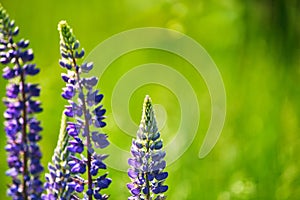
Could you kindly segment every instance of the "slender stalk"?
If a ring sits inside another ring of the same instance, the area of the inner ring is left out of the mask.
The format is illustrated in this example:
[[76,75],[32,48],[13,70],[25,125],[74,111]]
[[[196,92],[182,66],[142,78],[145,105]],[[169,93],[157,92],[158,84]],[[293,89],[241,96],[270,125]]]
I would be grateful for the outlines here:
[[[92,189],[92,176],[90,172],[91,170],[91,152],[90,154],[89,149],[91,142],[90,136],[89,123],[86,115],[87,111],[84,96],[82,100],[83,102],[83,110],[85,122],[85,126],[87,131],[87,149],[87,155],[88,163],[87,161],[88,173],[88,189]],[[80,73],[76,72],[80,89],[82,90],[83,89],[79,81],[80,79],[79,74]],[[89,195],[89,200],[91,200],[93,199],[92,194]]]
[[[23,162],[22,181],[23,191],[22,191],[24,199],[25,200],[29,199],[28,198],[27,191],[26,179],[24,178],[26,177],[28,173],[28,169],[27,162],[28,161],[27,154],[28,149],[27,140],[27,107],[26,103],[25,84],[25,76],[23,71],[21,74],[21,87],[22,99],[21,101],[23,105],[22,106],[22,117],[23,121],[22,126],[22,144],[24,145],[23,154]],[[19,65],[18,58],[16,58],[17,65]]]
[[[84,100],[86,99],[83,99],[83,110],[85,121],[85,125],[87,129],[87,147],[89,147],[91,143],[90,138],[90,133],[88,120],[86,114],[87,112],[85,102]],[[87,156],[88,160],[87,164],[88,170],[88,189],[92,189],[92,177],[90,172],[91,170],[91,153],[89,152],[89,148],[87,148]],[[89,195],[89,200],[92,200],[93,198],[92,194]],[[82,89],[81,85],[79,83],[80,88]],[[79,79],[79,75],[77,71],[77,73]]]
[[[146,200],[150,200],[150,189],[149,176],[148,178],[149,174],[149,167],[148,169],[145,176],[147,176],[145,178],[146,184],[146,188],[148,188],[148,192],[146,196]],[[146,147],[147,149],[147,153],[149,153],[149,139],[147,139],[147,143]]]
[[[91,189],[92,189],[92,177],[90,172],[91,166],[91,155],[88,149],[87,148],[87,152],[88,164],[87,162],[88,170],[88,188]],[[89,195],[89,200],[92,200],[93,199],[92,195],[93,194]],[[90,138],[91,137],[87,136],[88,139],[87,140],[88,145],[90,142],[89,143]]]
[[[28,160],[27,153],[28,149],[27,140],[27,107],[26,102],[25,83],[25,75],[23,70],[20,76],[21,81],[21,101],[23,105],[22,106],[22,121],[23,119],[22,126],[22,143],[24,146],[23,152],[23,156],[22,160],[23,162],[22,181],[22,189],[23,187],[22,194],[24,200],[28,200],[27,187],[26,182],[26,178],[25,178],[28,173]],[[20,58],[16,57],[16,66],[17,64],[18,68],[21,68],[21,66],[19,62],[19,59]],[[15,51],[16,51],[16,47],[13,45],[11,45],[11,48]],[[9,33],[9,31],[7,27],[5,27],[5,32],[8,33]],[[8,36],[9,40],[7,41],[10,41],[12,37],[11,35]]]
[[[85,121],[85,125],[87,132],[87,152],[87,156],[88,162],[87,160],[88,176],[88,189],[91,189],[92,191],[92,176],[90,172],[91,170],[91,161],[92,163],[91,157],[91,153],[89,152],[89,148],[91,143],[90,134],[89,123],[86,115],[87,111],[86,104],[84,97],[83,97],[82,101],[84,117]],[[80,76],[79,72],[76,68],[77,64],[76,63],[76,59],[74,58],[73,51],[71,51],[73,59],[74,68],[76,69],[76,75],[80,90],[81,90],[82,92],[83,88],[80,82]],[[88,194],[89,200],[90,200],[94,199],[91,193],[89,196]]]

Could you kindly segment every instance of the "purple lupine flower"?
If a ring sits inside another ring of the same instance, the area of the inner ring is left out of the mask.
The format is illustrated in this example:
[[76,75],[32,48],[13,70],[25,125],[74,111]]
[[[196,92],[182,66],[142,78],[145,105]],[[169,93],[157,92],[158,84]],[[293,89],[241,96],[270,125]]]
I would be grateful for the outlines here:
[[163,184],[165,180],[168,176],[168,172],[164,172],[166,165],[164,158],[166,154],[165,152],[161,150],[163,146],[163,142],[160,138],[160,134],[157,127],[153,108],[151,100],[149,96],[147,95],[144,101],[143,109],[142,118],[139,128],[137,132],[137,138],[133,140],[131,150],[132,158],[129,158],[128,163],[130,167],[128,171],[128,175],[133,182],[126,184],[132,196],[127,199],[132,200],[138,200],[142,199],[147,200],[159,200],[166,199],[166,195],[162,194],[168,190],[168,186]]
[[[103,161],[108,156],[100,155],[95,153],[95,148],[104,148],[109,145],[106,134],[98,131],[107,124],[104,122],[106,110],[100,104],[104,94],[100,94],[99,91],[94,89],[98,82],[97,77],[92,77],[84,78],[80,76],[84,73],[88,73],[93,67],[93,63],[88,63],[78,64],[78,62],[84,55],[84,49],[79,50],[79,42],[75,37],[71,29],[65,21],[61,21],[58,26],[60,37],[60,51],[62,57],[59,62],[60,66],[66,69],[68,73],[63,73],[62,78],[66,85],[62,93],[62,97],[68,101],[69,105],[65,106],[64,114],[73,120],[67,122],[67,132],[72,139],[70,139],[67,150],[75,155],[69,157],[68,164],[71,173],[71,177],[68,186],[73,192],[71,198],[98,199],[102,200],[110,198],[107,194],[102,194],[102,190],[110,186],[111,180],[106,174],[99,176],[99,171],[107,168]],[[86,181],[80,176],[84,174],[87,179]],[[86,157],[81,154],[86,152]]]
[[64,114],[62,115],[60,131],[58,141],[52,157],[52,163],[49,163],[48,166],[49,173],[45,174],[46,180],[45,186],[46,190],[46,194],[43,194],[42,197],[43,200],[67,200],[71,198],[71,194],[73,191],[73,189],[67,186],[68,181],[70,176],[70,168],[66,167],[68,158],[74,154],[66,150],[69,142],[69,134],[67,133],[66,126],[67,117]]
[[12,182],[9,186],[7,193],[12,199],[33,200],[41,199],[41,195],[43,191],[42,183],[40,179],[40,175],[43,170],[40,160],[42,156],[40,149],[37,142],[41,140],[40,132],[42,131],[39,121],[35,118],[35,114],[42,111],[41,104],[36,99],[40,94],[40,90],[37,84],[31,84],[27,82],[27,77],[36,75],[39,71],[35,64],[30,63],[34,57],[33,51],[28,49],[29,41],[22,39],[15,43],[15,36],[19,34],[19,29],[0,4],[0,61],[4,66],[2,77],[8,80],[8,84],[6,88],[6,98],[4,98],[4,102],[6,109],[4,114],[5,122],[4,122],[7,139],[7,144],[5,148],[8,155],[7,160],[9,168],[5,173],[12,178]]

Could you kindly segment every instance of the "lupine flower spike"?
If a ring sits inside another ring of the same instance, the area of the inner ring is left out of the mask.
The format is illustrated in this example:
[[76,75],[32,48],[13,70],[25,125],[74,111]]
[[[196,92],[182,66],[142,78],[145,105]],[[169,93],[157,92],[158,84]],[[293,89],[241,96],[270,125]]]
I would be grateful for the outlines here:
[[[107,172],[99,177],[98,172],[102,169],[107,169],[103,161],[108,156],[96,154],[94,148],[104,148],[109,145],[106,134],[99,132],[99,129],[105,127],[104,116],[106,111],[100,103],[104,97],[99,91],[94,89],[98,81],[97,77],[83,78],[83,73],[87,74],[93,67],[93,63],[85,63],[79,64],[80,59],[84,56],[84,49],[79,50],[79,42],[75,37],[70,27],[65,21],[61,21],[58,26],[60,37],[60,50],[62,58],[58,63],[67,70],[67,74],[62,74],[62,78],[67,86],[63,88],[62,97],[70,103],[65,109],[64,114],[73,120],[67,122],[67,132],[72,138],[67,148],[69,152],[76,154],[70,157],[68,163],[71,173],[71,177],[68,186],[73,192],[71,198],[78,199],[82,197],[89,200],[96,199],[104,200],[108,199],[108,195],[102,193],[103,189],[108,188],[112,180],[107,177]],[[87,181],[82,177],[83,173],[87,177]]]
[[68,200],[71,196],[71,192],[67,186],[68,181],[70,176],[70,171],[67,165],[67,160],[69,156],[73,154],[67,150],[67,148],[69,141],[69,136],[66,130],[67,117],[64,114],[62,115],[60,131],[58,141],[52,159],[52,163],[49,163],[48,166],[49,173],[46,174],[46,178],[47,182],[45,183],[45,187],[47,190],[47,194],[42,195],[43,200]]
[[128,162],[131,167],[128,171],[128,174],[132,182],[127,184],[127,186],[130,191],[132,195],[127,200],[159,200],[166,199],[166,195],[162,194],[168,190],[168,186],[163,184],[165,180],[168,176],[168,172],[164,172],[166,165],[164,158],[166,154],[163,150],[162,152],[163,143],[160,137],[151,100],[149,96],[146,96],[144,102],[141,122],[139,128],[137,132],[137,138],[132,140],[132,145],[131,150],[132,158],[129,159]]
[[36,65],[31,63],[34,57],[32,49],[28,49],[29,41],[22,39],[15,42],[15,37],[19,34],[19,29],[0,4],[0,62],[6,66],[3,70],[3,78],[8,80],[6,91],[6,98],[3,100],[6,107],[4,115],[5,120],[4,125],[7,138],[7,144],[5,148],[7,152],[8,156],[7,160],[9,168],[5,174],[12,178],[12,182],[9,186],[7,193],[13,200],[36,200],[41,199],[41,194],[43,191],[42,183],[40,179],[40,174],[43,170],[40,161],[42,155],[39,147],[37,143],[41,138],[40,133],[42,129],[39,121],[35,118],[34,114],[42,111],[40,104],[36,99],[40,94],[40,89],[37,84],[32,84],[27,82],[27,77],[37,75],[40,72]]

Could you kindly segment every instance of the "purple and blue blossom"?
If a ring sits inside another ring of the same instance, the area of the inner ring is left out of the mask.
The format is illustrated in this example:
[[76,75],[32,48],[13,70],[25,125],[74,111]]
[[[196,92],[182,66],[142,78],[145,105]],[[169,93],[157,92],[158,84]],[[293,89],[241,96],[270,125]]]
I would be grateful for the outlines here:
[[49,163],[48,166],[49,173],[45,174],[46,180],[45,186],[46,190],[46,194],[43,194],[42,197],[43,200],[67,200],[71,198],[71,194],[73,190],[69,187],[67,185],[70,175],[70,170],[66,167],[68,157],[72,156],[74,154],[66,150],[69,142],[69,134],[67,133],[66,126],[67,117],[63,113],[62,117],[60,131],[58,141],[52,157],[52,163]]
[[5,148],[8,154],[7,159],[9,170],[6,171],[6,175],[12,177],[12,182],[9,186],[7,193],[12,199],[33,200],[41,199],[41,195],[43,191],[43,184],[40,179],[40,175],[43,170],[40,160],[42,156],[40,149],[37,143],[41,140],[41,134],[42,128],[39,121],[35,118],[35,114],[42,112],[41,103],[36,99],[40,94],[40,90],[37,84],[32,84],[27,82],[27,77],[37,75],[40,72],[36,65],[31,63],[34,57],[32,49],[28,49],[29,41],[22,39],[15,43],[15,37],[19,34],[19,29],[15,24],[13,20],[10,20],[9,16],[0,4],[0,62],[4,66],[2,77],[8,81],[6,89],[6,96],[3,101],[6,107],[4,114],[5,122],[4,122],[7,139],[7,144]]
[[164,182],[168,176],[168,172],[164,172],[166,165],[164,158],[166,154],[163,150],[162,152],[163,143],[160,137],[160,133],[159,133],[151,100],[149,96],[146,96],[144,102],[143,108],[142,119],[139,128],[137,132],[137,138],[132,140],[132,145],[131,150],[132,158],[129,158],[128,163],[130,165],[130,169],[128,171],[128,175],[133,182],[126,184],[132,196],[127,199],[132,200],[141,200],[139,199],[148,200],[157,200],[166,199],[164,193],[168,190],[168,186],[164,184]]
[[[62,93],[62,97],[68,101],[69,105],[65,106],[64,114],[72,120],[68,121],[66,129],[71,139],[67,147],[68,151],[74,154],[68,158],[68,164],[71,173],[69,179],[68,186],[72,192],[72,198],[95,199],[105,200],[109,198],[107,194],[102,194],[102,190],[107,188],[111,184],[111,179],[107,177],[107,173],[101,176],[98,175],[99,170],[105,170],[106,166],[103,161],[108,156],[95,154],[95,148],[106,148],[109,144],[106,134],[99,132],[99,128],[103,128],[106,124],[104,121],[106,111],[100,103],[104,96],[94,89],[98,82],[98,78],[94,77],[83,78],[81,75],[86,74],[93,68],[93,64],[89,63],[77,64],[84,55],[84,49],[79,50],[79,42],[75,37],[70,27],[65,21],[61,21],[58,26],[60,37],[60,46],[61,58],[59,61],[60,66],[66,69],[67,73],[62,73],[62,78],[66,85]],[[87,173],[87,181],[80,176]]]

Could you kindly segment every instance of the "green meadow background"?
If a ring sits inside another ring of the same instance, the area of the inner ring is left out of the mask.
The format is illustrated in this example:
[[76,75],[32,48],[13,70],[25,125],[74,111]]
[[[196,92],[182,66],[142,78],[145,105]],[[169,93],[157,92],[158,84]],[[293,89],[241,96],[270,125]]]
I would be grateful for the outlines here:
[[[45,167],[50,160],[58,135],[61,113],[66,102],[60,95],[63,84],[59,74],[65,71],[58,66],[59,52],[59,38],[57,30],[57,23],[64,18],[72,26],[77,37],[86,51],[86,55],[101,42],[113,35],[129,29],[148,26],[169,28],[180,31],[194,39],[206,49],[218,67],[225,85],[227,98],[227,114],[225,124],[220,138],[212,152],[202,160],[198,158],[199,150],[208,127],[211,114],[210,97],[204,81],[185,60],[171,53],[155,50],[142,50],[131,52],[115,61],[101,77],[101,91],[105,94],[104,105],[107,109],[107,126],[104,131],[109,135],[110,141],[125,150],[130,148],[132,137],[124,133],[122,129],[116,126],[112,114],[111,104],[112,90],[121,76],[137,65],[153,62],[165,64],[175,69],[188,79],[196,92],[201,115],[197,134],[191,145],[178,160],[167,167],[170,176],[165,183],[169,186],[168,199],[215,200],[237,200],[242,199],[267,200],[271,199],[286,200],[296,200],[300,198],[300,77],[300,2],[296,0],[263,0],[259,1],[215,0],[210,1],[196,0],[153,0],[143,1],[139,0],[109,1],[97,0],[85,1],[57,0],[51,1],[29,0],[25,1],[1,0],[2,4],[20,28],[20,36],[30,40],[35,56],[35,61],[41,69],[40,75],[29,80],[42,85],[41,99],[44,111],[38,115],[44,129],[42,133],[43,138],[40,143],[43,154],[42,162]],[[127,101],[132,120],[138,124],[141,113],[143,99],[146,94],[151,95],[154,103],[163,105],[167,115],[165,124],[162,128],[162,136],[166,144],[174,137],[179,126],[181,115],[179,101],[169,88],[155,84],[148,84],[137,89]],[[130,181],[126,173],[109,168],[109,175],[114,181],[107,191],[113,200],[126,199],[129,194],[125,184]],[[4,148],[6,141],[3,125],[3,115],[0,115],[0,191],[1,199],[10,199],[5,197],[7,185],[11,180],[4,175],[7,168]],[[4,96],[6,82],[0,78],[0,96]],[[175,80],[169,85],[180,87]],[[5,109],[1,103],[0,113]],[[123,118],[125,123],[131,119]]]

